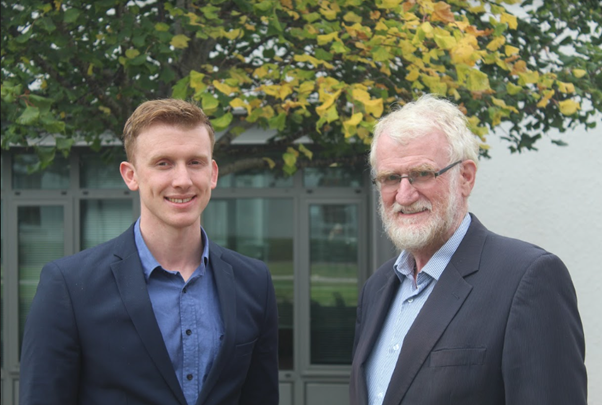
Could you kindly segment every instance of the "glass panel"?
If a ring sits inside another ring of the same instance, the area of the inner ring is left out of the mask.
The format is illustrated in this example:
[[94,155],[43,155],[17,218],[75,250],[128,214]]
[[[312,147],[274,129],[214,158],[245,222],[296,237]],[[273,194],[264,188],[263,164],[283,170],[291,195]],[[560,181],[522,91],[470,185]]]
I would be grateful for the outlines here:
[[0,365],[3,369],[4,363],[4,343],[5,339],[4,334],[4,319],[5,319],[3,311],[4,305],[4,268],[3,255],[4,235],[4,231],[6,224],[4,220],[4,206],[3,199],[0,203],[0,214],[2,219],[2,223],[0,235]]
[[358,295],[358,209],[356,204],[342,205],[320,205],[314,204],[309,207],[310,223],[310,297],[311,301],[310,312],[310,359],[312,364],[338,365],[351,363],[351,356]]
[[69,188],[70,180],[69,181],[70,166],[69,161],[60,154],[56,155],[52,164],[42,171],[38,171],[33,173],[28,173],[28,167],[34,166],[40,162],[36,154],[18,154],[14,155],[13,164],[13,189],[64,189]]
[[293,307],[294,297],[293,290],[293,199],[267,199],[257,198],[255,199],[212,199],[203,215],[203,226],[211,240],[225,247],[266,262],[271,272],[276,294],[279,314],[279,359],[280,369],[293,369]]
[[18,261],[19,283],[19,343],[22,339],[24,324],[34,295],[38,284],[40,272],[44,264],[52,260],[62,257],[64,253],[64,215],[62,206],[39,206],[25,207],[18,207]]
[[308,188],[323,187],[362,187],[363,172],[363,168],[333,167],[327,167],[325,168],[307,168],[303,170],[304,178],[304,186]]
[[127,229],[133,223],[133,216],[132,201],[129,199],[115,199],[95,200],[92,199],[88,200],[81,200],[80,205],[81,228],[80,229],[80,246],[82,250],[97,245],[117,236]]
[[[251,170],[241,171],[220,177],[217,186],[219,188],[282,188],[293,187],[293,177],[289,176],[285,177],[281,172],[275,170],[265,169],[253,169]],[[224,167],[231,162],[227,159],[216,159],[218,166]]]
[[124,152],[118,153],[114,153],[107,152],[103,154],[99,153],[86,153],[81,155],[80,160],[81,169],[80,174],[80,185],[82,188],[101,189],[113,188],[120,189],[125,189],[127,188],[120,174],[119,167],[119,163],[127,159]]

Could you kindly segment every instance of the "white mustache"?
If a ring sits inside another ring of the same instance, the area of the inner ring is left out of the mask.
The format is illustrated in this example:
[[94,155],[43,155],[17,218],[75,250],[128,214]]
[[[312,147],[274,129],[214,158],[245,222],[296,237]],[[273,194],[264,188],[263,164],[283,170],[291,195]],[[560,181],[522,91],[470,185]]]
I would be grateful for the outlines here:
[[409,206],[404,206],[396,202],[392,205],[390,209],[390,213],[394,214],[399,213],[410,214],[425,211],[432,211],[432,204],[427,201],[419,201]]

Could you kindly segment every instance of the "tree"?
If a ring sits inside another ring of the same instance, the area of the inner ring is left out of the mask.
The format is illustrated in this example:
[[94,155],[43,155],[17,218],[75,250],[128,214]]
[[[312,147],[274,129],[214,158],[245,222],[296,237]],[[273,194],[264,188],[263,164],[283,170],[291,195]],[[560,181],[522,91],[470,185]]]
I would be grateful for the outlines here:
[[[216,144],[216,155],[230,155],[232,163],[220,167],[221,174],[257,167],[277,166],[290,175],[300,166],[350,162],[362,158],[370,141],[373,123],[395,103],[404,103],[427,91],[447,96],[462,107],[476,136],[481,138],[483,155],[487,155],[486,135],[505,121],[511,125],[503,136],[513,152],[533,148],[551,127],[564,131],[577,125],[596,126],[592,119],[602,108],[602,7],[598,1],[544,0],[534,7],[531,0],[520,5],[528,17],[518,18],[507,7],[518,0],[479,1],[383,0],[222,0],[132,1],[24,0],[14,3],[2,1],[2,148],[29,144],[37,148],[42,167],[52,161],[56,151],[67,154],[77,138],[99,149],[103,139],[118,136],[131,111],[144,100],[168,97],[198,100],[218,131],[225,131]],[[268,143],[245,149],[229,147],[231,141],[253,125],[274,132]],[[51,134],[57,145],[49,149],[39,146],[39,140]],[[306,136],[312,143],[294,142]],[[562,139],[551,140],[562,146]]]

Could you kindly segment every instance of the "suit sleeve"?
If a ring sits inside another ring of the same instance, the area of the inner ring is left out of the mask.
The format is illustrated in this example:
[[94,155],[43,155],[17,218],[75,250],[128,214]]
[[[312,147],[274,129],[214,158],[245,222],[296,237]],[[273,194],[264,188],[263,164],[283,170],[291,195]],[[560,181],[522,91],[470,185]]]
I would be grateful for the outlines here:
[[263,323],[261,330],[261,334],[254,349],[250,366],[248,371],[246,380],[242,388],[240,405],[278,405],[279,399],[278,364],[278,321],[277,306],[274,289],[270,274],[266,267],[264,272],[265,276],[264,280],[266,293]]
[[582,325],[578,311],[576,295],[567,269],[560,259],[551,254],[544,254],[536,259],[528,268],[521,281],[514,296],[506,330],[502,364],[506,399],[506,404],[519,405],[541,404],[552,405],[587,405],[587,379],[584,361],[585,346]]
[[20,405],[51,404],[71,405],[77,403],[77,391],[79,383],[80,353],[77,335],[77,329],[70,295],[62,273],[55,264],[49,263],[42,269],[40,281],[27,318],[24,331],[20,363]]

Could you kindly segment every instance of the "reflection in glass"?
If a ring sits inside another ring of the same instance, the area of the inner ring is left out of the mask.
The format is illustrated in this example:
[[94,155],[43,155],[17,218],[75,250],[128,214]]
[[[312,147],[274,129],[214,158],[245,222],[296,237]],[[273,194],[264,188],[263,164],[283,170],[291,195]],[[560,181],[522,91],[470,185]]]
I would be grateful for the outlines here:
[[361,187],[362,183],[362,168],[336,167],[326,167],[324,168],[305,168],[303,171],[303,177],[304,187],[310,188],[321,187]]
[[202,221],[209,238],[218,244],[243,254],[266,262],[271,273],[275,289],[279,315],[279,361],[280,369],[293,369],[293,203],[292,199],[274,199],[250,198],[248,199],[212,199],[203,214]]
[[44,264],[52,260],[62,257],[64,253],[64,215],[62,206],[37,206],[25,207],[18,207],[18,266],[19,288],[19,343],[22,339],[24,324],[34,295],[36,291],[41,270]]
[[[217,186],[219,188],[285,188],[293,186],[293,176],[285,176],[276,170],[272,170],[265,168],[267,169],[252,169],[237,172],[220,177]],[[218,167],[225,167],[232,161],[227,158],[221,158],[217,159]]]
[[13,159],[13,189],[64,189],[69,188],[70,180],[69,181],[70,166],[69,161],[60,154],[56,155],[52,164],[42,171],[37,171],[30,174],[27,167],[32,167],[39,163],[38,157],[34,154],[16,154]]
[[80,185],[82,188],[97,189],[105,189],[110,188],[123,189],[127,188],[120,174],[119,167],[120,161],[126,161],[125,152],[119,154],[115,153],[109,155],[108,153],[104,154],[94,153],[82,154],[80,161],[81,168],[80,173]]
[[325,205],[312,204],[310,208],[310,295],[311,302],[310,313],[310,359],[312,364],[336,365],[351,364],[351,357],[358,293],[358,210],[355,204],[341,205]]
[[80,245],[82,250],[91,247],[95,246],[119,235],[129,227],[133,221],[132,201],[128,199],[115,199],[95,200],[91,199],[89,200],[81,200],[80,211],[81,220]]

